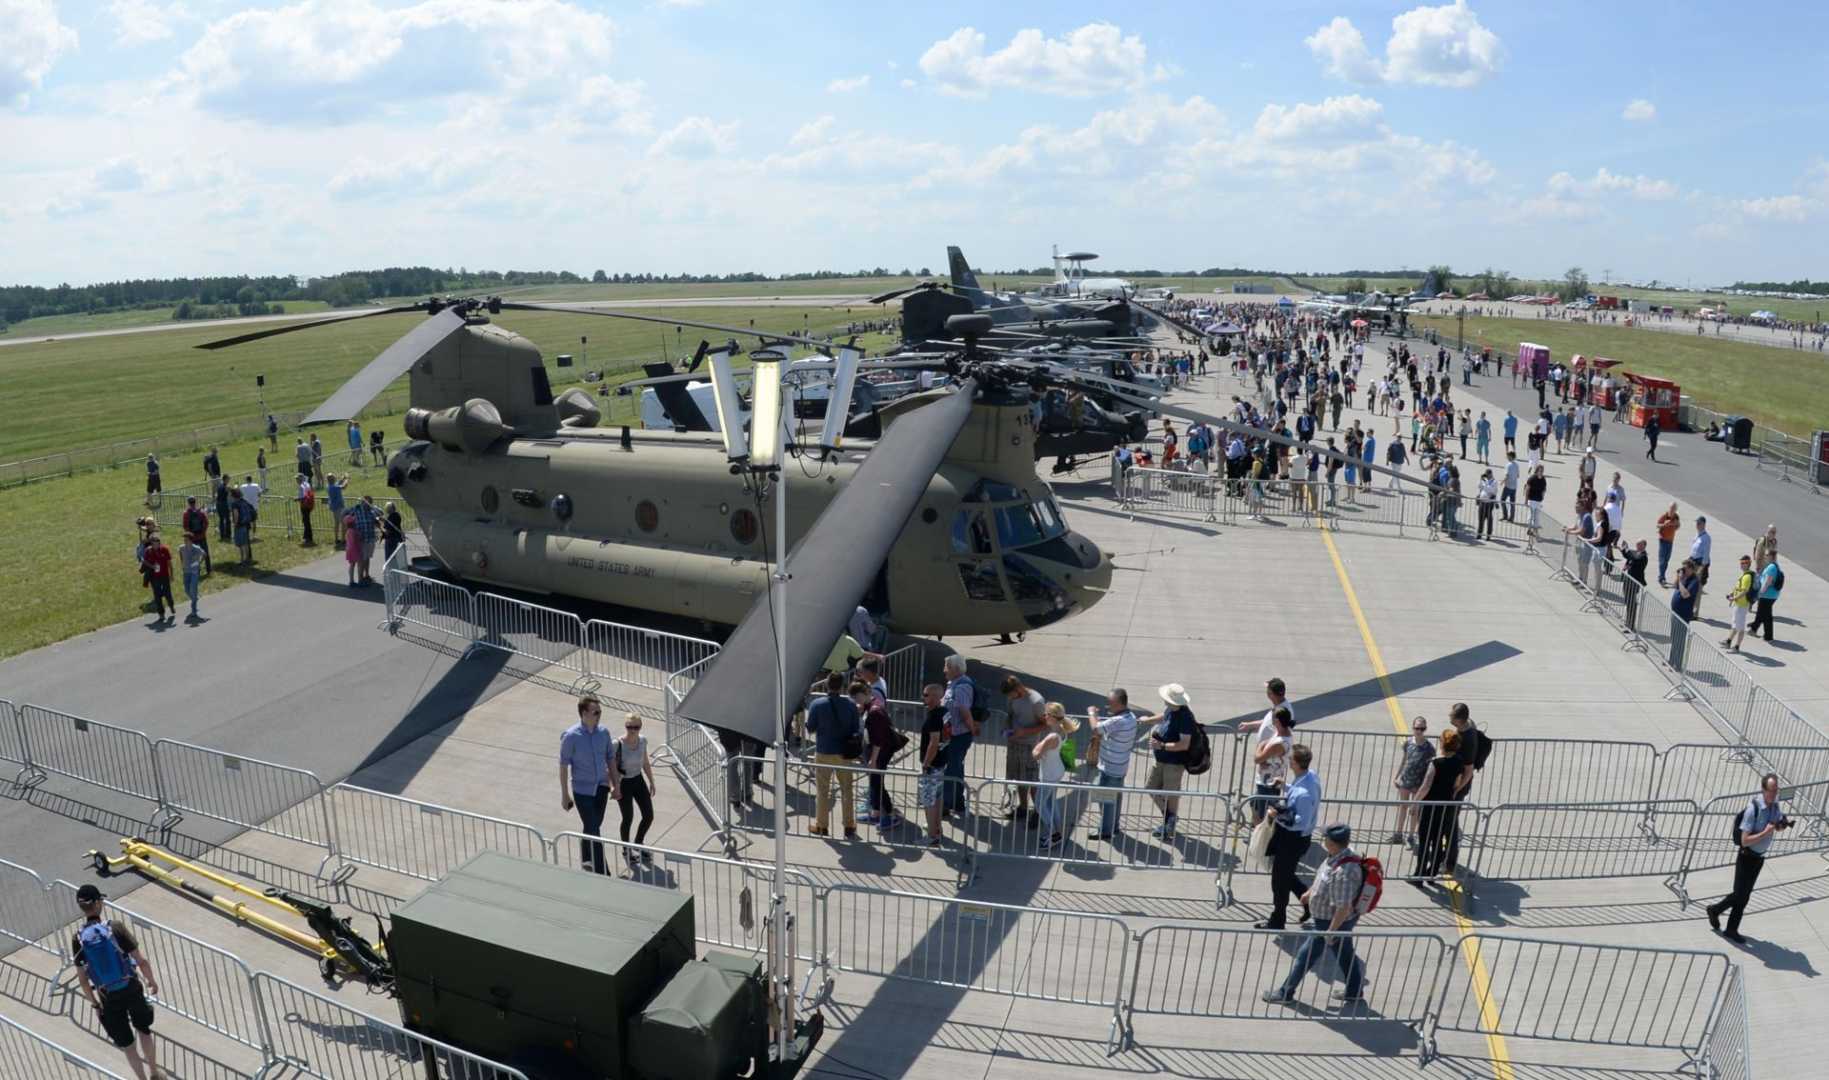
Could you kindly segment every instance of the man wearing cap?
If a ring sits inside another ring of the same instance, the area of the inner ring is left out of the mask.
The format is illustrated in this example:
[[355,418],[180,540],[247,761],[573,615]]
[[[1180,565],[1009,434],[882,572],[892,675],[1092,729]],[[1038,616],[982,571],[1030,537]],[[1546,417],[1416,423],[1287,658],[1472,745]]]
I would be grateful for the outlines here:
[[[1285,927],[1288,902],[1291,895],[1307,896],[1308,888],[1299,880],[1298,871],[1302,859],[1309,849],[1322,792],[1320,780],[1311,770],[1312,752],[1308,745],[1297,743],[1290,750],[1289,780],[1280,799],[1274,806],[1276,813],[1273,832],[1267,852],[1272,861],[1271,880],[1273,899],[1271,914],[1266,921],[1255,924],[1258,929],[1280,930]],[[1309,910],[1304,900],[1304,922],[1309,918]]]
[[165,1080],[166,1075],[156,1062],[156,1046],[150,1030],[155,1016],[146,994],[158,994],[158,981],[148,958],[140,952],[137,941],[123,921],[102,919],[104,896],[94,884],[86,884],[77,889],[77,901],[85,920],[72,940],[71,956],[83,991],[97,1011],[108,1038],[124,1052],[133,1075],[140,1080]]
[[1289,1005],[1295,1003],[1295,994],[1302,980],[1319,962],[1324,953],[1333,950],[1338,967],[1345,975],[1343,987],[1333,993],[1333,1000],[1348,1008],[1363,1003],[1364,964],[1356,955],[1350,934],[1358,919],[1358,905],[1365,880],[1361,858],[1350,848],[1351,832],[1348,824],[1336,823],[1325,827],[1322,842],[1326,855],[1311,888],[1301,897],[1312,913],[1312,933],[1298,949],[1289,972],[1279,987],[1260,995],[1266,1003]]
[[1140,723],[1150,725],[1149,743],[1154,755],[1154,762],[1149,772],[1146,785],[1152,792],[1150,797],[1163,815],[1163,823],[1151,832],[1157,839],[1173,839],[1178,816],[1179,797],[1154,793],[1181,790],[1197,721],[1191,709],[1189,696],[1180,684],[1170,683],[1159,687],[1159,695],[1167,707],[1163,713],[1143,718]]

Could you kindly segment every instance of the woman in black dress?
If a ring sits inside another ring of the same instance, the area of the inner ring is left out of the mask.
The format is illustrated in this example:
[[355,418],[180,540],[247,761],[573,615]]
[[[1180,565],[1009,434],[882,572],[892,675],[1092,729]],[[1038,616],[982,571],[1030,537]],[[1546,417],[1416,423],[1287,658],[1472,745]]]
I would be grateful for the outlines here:
[[1418,857],[1415,877],[1422,879],[1433,878],[1438,874],[1455,835],[1458,808],[1454,804],[1456,787],[1466,765],[1460,754],[1461,742],[1460,733],[1450,726],[1441,733],[1441,754],[1431,760],[1423,778],[1419,798],[1422,802],[1418,830]]

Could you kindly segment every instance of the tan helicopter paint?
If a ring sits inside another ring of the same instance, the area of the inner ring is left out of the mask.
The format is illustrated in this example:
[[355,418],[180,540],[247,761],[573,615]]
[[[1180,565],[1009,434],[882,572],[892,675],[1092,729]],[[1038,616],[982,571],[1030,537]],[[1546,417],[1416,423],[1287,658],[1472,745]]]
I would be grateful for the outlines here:
[[[759,504],[729,468],[716,436],[633,430],[625,450],[620,429],[561,428],[554,407],[536,402],[537,350],[524,339],[491,325],[475,325],[454,336],[414,367],[411,379],[414,408],[447,409],[485,398],[518,434],[474,454],[456,437],[416,445],[397,456],[395,471],[423,462],[424,476],[401,484],[434,552],[447,567],[467,580],[536,592],[555,593],[728,624],[740,622],[764,586],[768,571],[764,543],[773,544],[773,497]],[[887,625],[914,634],[1004,633],[1028,629],[1037,603],[967,599],[956,564],[974,557],[953,554],[952,524],[963,498],[981,478],[996,479],[1041,500],[1052,495],[1033,470],[1033,428],[1027,407],[978,404],[887,557]],[[791,456],[780,474],[787,485],[788,543],[796,543],[856,471],[870,445],[866,441],[826,462]],[[1088,567],[1037,562],[1080,608],[1097,601],[1110,579],[1110,563],[1089,542],[1069,532],[1065,537]],[[949,390],[901,399],[882,411],[885,423]],[[571,503],[570,521],[560,521],[552,500],[562,493]],[[433,431],[455,432],[465,423],[459,409]]]

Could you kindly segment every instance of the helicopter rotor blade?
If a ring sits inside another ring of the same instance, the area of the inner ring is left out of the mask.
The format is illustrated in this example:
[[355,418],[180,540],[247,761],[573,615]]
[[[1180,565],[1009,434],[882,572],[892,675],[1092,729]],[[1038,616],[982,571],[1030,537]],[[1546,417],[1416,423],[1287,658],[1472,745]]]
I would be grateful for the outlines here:
[[535,312],[551,312],[613,318],[681,327],[690,327],[749,337],[755,337],[766,343],[792,343],[817,348],[830,344],[825,341],[791,333],[736,327],[697,321],[641,314],[618,310],[578,307],[566,305],[505,302],[499,304],[501,309]]
[[207,350],[215,350],[292,332],[385,315],[426,310],[426,305],[422,303],[362,311],[354,314],[346,313],[330,317],[312,320],[304,320],[199,344],[195,348]]
[[[967,377],[957,388],[893,419],[870,454],[785,559],[781,571],[794,584],[785,593],[784,604],[793,633],[778,643],[768,593],[759,595],[718,656],[674,711],[690,719],[770,744],[778,738],[778,725],[798,701],[878,573],[884,557],[920,501],[953,442],[970,418],[977,381]],[[774,669],[780,644],[784,685],[759,692],[757,673]]]
[[1206,336],[1192,324],[1141,301],[1133,300],[1129,302],[1137,307],[1166,322],[1198,337]]
[[885,303],[917,291],[942,288],[941,283],[934,281],[924,281],[913,285],[893,290],[868,298],[865,302],[873,304]]
[[300,427],[346,420],[356,416],[376,396],[428,353],[437,348],[466,326],[465,307],[445,307],[387,347],[306,418]]

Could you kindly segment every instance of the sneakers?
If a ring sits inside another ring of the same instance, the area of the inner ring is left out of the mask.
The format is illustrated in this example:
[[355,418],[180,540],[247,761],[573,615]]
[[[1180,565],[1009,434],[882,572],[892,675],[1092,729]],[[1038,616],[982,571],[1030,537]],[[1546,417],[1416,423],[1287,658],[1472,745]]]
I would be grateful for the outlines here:
[[1293,995],[1284,993],[1281,989],[1264,991],[1259,997],[1264,1003],[1291,1006],[1296,1002]]
[[1107,841],[1111,840],[1113,834],[1099,831],[1101,830],[1094,828],[1088,830],[1087,838],[1093,840]]
[[653,857],[652,852],[645,850],[640,853],[640,861],[643,866],[650,867],[653,865]]
[[1151,836],[1158,839],[1166,840],[1173,839],[1175,835],[1175,818],[1171,816],[1151,831]]
[[941,846],[943,837],[930,835],[923,840],[923,846],[930,848],[937,848]]
[[1344,1006],[1365,1004],[1365,999],[1363,991],[1355,995],[1350,995],[1343,989],[1333,991],[1329,998],[1334,1002]]
[[813,825],[808,827],[808,832],[812,835],[822,837],[829,836],[829,828]]

